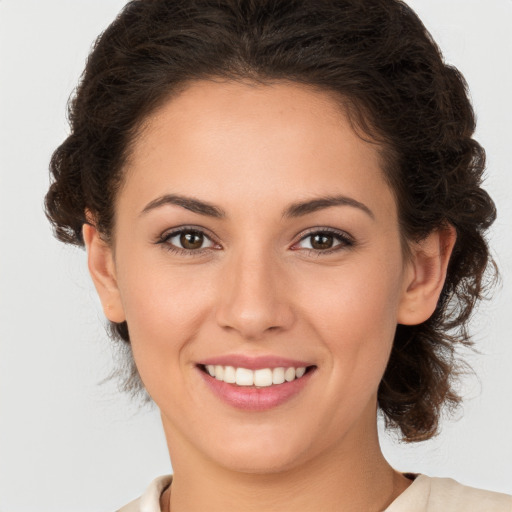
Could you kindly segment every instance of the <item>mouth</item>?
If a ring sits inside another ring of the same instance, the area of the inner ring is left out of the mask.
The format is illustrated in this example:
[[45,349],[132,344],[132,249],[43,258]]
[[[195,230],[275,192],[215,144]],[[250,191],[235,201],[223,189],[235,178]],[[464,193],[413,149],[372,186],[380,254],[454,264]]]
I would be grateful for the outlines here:
[[213,395],[229,406],[243,411],[267,411],[283,404],[302,394],[304,389],[308,387],[318,367],[305,360],[292,359],[275,355],[265,355],[251,356],[239,354],[227,354],[220,356],[212,357],[196,363],[197,372]]
[[316,365],[304,366],[283,366],[271,368],[271,367],[255,369],[225,365],[199,364],[198,368],[204,373],[215,380],[241,388],[267,388],[279,386],[299,380],[316,369]]

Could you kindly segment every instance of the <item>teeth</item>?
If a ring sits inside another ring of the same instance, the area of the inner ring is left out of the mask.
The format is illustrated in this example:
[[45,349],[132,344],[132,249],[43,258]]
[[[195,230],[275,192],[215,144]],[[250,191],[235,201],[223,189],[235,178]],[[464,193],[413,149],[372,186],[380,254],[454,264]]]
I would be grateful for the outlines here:
[[272,370],[267,368],[268,369],[261,369],[254,371],[254,385],[258,387],[267,387],[273,385],[272,374]]
[[[254,383],[254,372],[248,369],[242,368],[236,368],[236,384],[239,386],[252,386]],[[222,376],[218,376],[216,371],[216,379],[223,380]]]
[[275,384],[281,384],[285,382],[285,369],[283,368],[275,368],[272,373],[272,383]]
[[224,380],[224,367],[219,365],[216,365],[215,368],[215,377],[219,380]]
[[236,368],[232,366],[212,365],[207,365],[206,369],[210,376],[221,381],[239,386],[246,386],[267,387],[281,384],[285,382],[290,382],[303,376],[306,371],[306,367],[300,367],[296,368],[292,367],[285,368],[283,367],[252,370],[240,367]]
[[287,368],[284,373],[285,379],[288,383],[289,382],[294,380],[296,376],[296,372],[295,368],[291,367],[289,368]]
[[298,378],[302,377],[305,373],[306,368],[304,367],[298,367],[295,372],[296,378]]
[[224,370],[224,382],[229,383],[235,383],[236,381],[236,371],[234,367],[230,366],[226,366]]

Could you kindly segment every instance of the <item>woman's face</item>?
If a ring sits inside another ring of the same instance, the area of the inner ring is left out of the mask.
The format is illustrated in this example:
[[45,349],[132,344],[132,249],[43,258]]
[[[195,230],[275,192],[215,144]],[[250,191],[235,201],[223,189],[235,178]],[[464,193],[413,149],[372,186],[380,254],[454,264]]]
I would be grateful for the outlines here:
[[134,145],[116,207],[116,222],[110,267],[114,291],[101,293],[107,315],[113,321],[127,320],[135,360],[145,387],[160,408],[170,449],[184,450],[231,469],[260,472],[282,470],[321,456],[340,453],[375,434],[376,394],[391,350],[396,325],[402,313],[414,270],[403,258],[395,200],[384,178],[377,146],[359,139],[334,99],[329,94],[286,82],[268,86],[241,83],[198,81],[158,110],[147,122]]

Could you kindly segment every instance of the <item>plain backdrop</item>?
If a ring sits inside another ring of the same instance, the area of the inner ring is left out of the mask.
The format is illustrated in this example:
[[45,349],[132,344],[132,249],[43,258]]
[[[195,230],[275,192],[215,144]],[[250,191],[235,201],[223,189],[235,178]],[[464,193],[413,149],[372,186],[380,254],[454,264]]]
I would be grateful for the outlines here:
[[[111,511],[140,494],[153,477],[172,471],[156,409],[139,410],[111,384],[99,384],[112,368],[111,345],[104,331],[102,314],[86,269],[85,253],[78,248],[66,247],[54,240],[42,210],[43,197],[48,185],[48,162],[52,152],[67,134],[66,101],[78,79],[92,42],[126,2],[119,0],[0,0],[0,512]],[[456,422],[445,422],[438,438],[416,446],[403,445],[385,434],[381,437],[385,453],[397,469],[455,478],[465,484],[512,493],[512,345],[510,325],[512,314],[512,188],[511,160],[512,120],[512,0],[410,0],[444,51],[447,61],[456,65],[468,79],[479,122],[477,137],[488,151],[487,187],[498,206],[499,218],[492,231],[491,244],[502,274],[502,283],[493,300],[482,305],[474,320],[475,338],[480,354],[467,356],[478,376],[463,380],[464,408]]]

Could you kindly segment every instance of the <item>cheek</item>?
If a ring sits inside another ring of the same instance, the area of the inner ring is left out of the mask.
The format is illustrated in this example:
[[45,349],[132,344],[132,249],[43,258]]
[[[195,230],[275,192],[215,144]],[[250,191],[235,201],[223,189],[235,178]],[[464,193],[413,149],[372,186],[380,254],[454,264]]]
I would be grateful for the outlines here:
[[[354,258],[339,266],[332,266],[311,264],[284,269],[276,290],[295,312],[297,330],[295,336],[304,343],[323,347],[322,351],[326,356],[324,363],[331,367],[333,380],[351,389],[356,396],[378,386],[387,362],[396,326],[396,310],[400,294],[401,272],[397,255],[379,259],[372,255]],[[222,298],[223,290],[222,268],[211,265],[174,266],[153,260],[144,261],[145,255],[131,251],[124,251],[131,256],[118,264],[118,282],[130,333],[134,357],[143,381],[153,396],[168,392],[169,386],[179,387],[176,376],[180,374],[196,340],[214,339],[218,328],[215,323],[215,307]]]
[[198,321],[202,314],[202,305],[209,297],[211,293],[210,287],[209,270],[198,265],[188,264],[172,264],[172,258],[163,247],[147,247],[141,243],[133,243],[121,248],[119,252],[124,257],[116,262],[118,282],[123,306],[131,332],[136,338],[145,333],[159,334],[165,337],[177,337],[190,331],[190,325]]
[[333,372],[343,374],[343,378],[362,379],[372,378],[375,382],[379,382],[388,360],[396,328],[398,307],[401,297],[402,267],[395,263],[401,259],[383,259],[360,260],[355,264],[336,269],[326,269],[325,276],[311,275],[307,279],[303,274],[300,303],[302,307],[301,315],[307,322],[332,355]]
[[142,379],[152,396],[155,387],[165,386],[174,375],[178,375],[177,369],[183,362],[186,349],[199,333],[208,314],[212,291],[206,284],[208,280],[196,272],[192,275],[189,269],[183,270],[155,264],[141,265],[141,259],[134,256],[132,261],[138,264],[132,267],[131,262],[126,262],[119,274],[118,283],[129,330],[134,359]]
[[141,338],[148,338],[155,342],[160,339],[169,340],[180,338],[186,334],[191,335],[190,326],[199,321],[200,313],[200,293],[187,291],[187,286],[192,283],[181,283],[177,280],[167,280],[149,273],[145,279],[142,275],[140,280],[126,284],[121,292],[125,311],[132,338],[136,341]]

